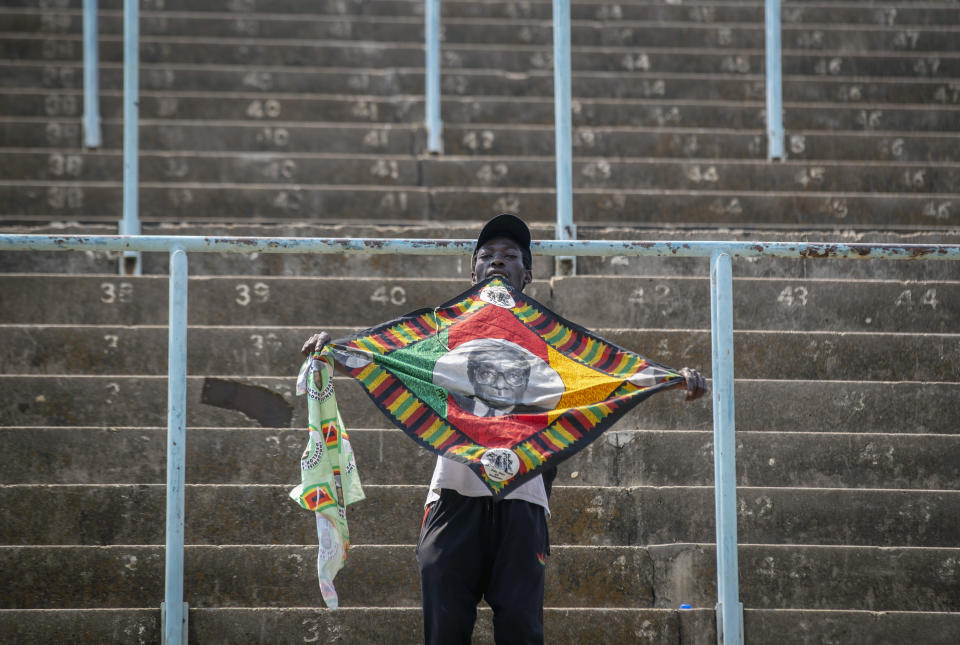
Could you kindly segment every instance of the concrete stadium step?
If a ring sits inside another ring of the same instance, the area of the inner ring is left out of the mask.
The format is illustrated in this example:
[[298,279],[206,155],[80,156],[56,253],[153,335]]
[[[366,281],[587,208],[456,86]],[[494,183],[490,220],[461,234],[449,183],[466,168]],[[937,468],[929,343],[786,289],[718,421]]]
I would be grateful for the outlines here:
[[[344,39],[326,41],[263,39],[251,43],[249,37],[220,39],[199,44],[196,39],[161,36],[144,36],[141,40],[141,62],[148,64],[230,64],[387,67],[421,67],[424,63],[422,42],[358,42]],[[719,49],[701,44],[692,47],[650,46],[640,52],[633,46],[574,46],[572,52],[572,69],[576,71],[637,71],[704,73],[757,73],[763,70],[764,53],[762,48]],[[801,51],[788,49],[783,52],[782,66],[784,75],[856,76],[954,78],[960,75],[960,53],[953,51],[850,52],[842,50],[821,50]],[[444,47],[444,65],[448,68],[498,69],[516,72],[552,68],[552,48],[536,45],[511,45],[491,50],[487,44],[454,43]],[[82,40],[79,36],[58,34],[55,38],[14,33],[0,41],[0,58],[55,61],[82,60]],[[107,35],[100,38],[100,60],[115,62],[122,61],[122,37]]]
[[[862,433],[957,434],[956,420],[942,412],[960,406],[960,382],[890,382],[767,380],[738,379],[736,403],[737,428],[741,431],[845,432]],[[49,427],[86,425],[109,426],[160,426],[166,424],[166,378],[161,376],[74,376],[70,378],[44,376],[0,375],[5,396],[0,405],[0,425]],[[295,400],[293,375],[284,378],[239,376],[219,382],[188,375],[186,425],[208,427],[306,427],[305,405]],[[642,428],[656,430],[703,430],[713,427],[709,400],[685,404],[682,393],[674,391],[650,398],[619,420],[619,429]],[[383,416],[354,380],[338,377],[336,388],[346,427],[371,428],[383,426]]]
[[[422,615],[419,607],[393,607],[359,608],[347,607],[334,611],[312,608],[191,608],[189,612],[188,641],[226,644],[257,641],[298,642],[304,639],[338,638],[357,643],[391,642],[400,645],[421,643],[423,639]],[[670,643],[677,645],[711,645],[716,642],[714,610],[546,608],[544,612],[545,640],[551,643],[574,645],[596,639],[611,643],[636,642],[649,644]],[[82,645],[108,645],[126,643],[135,635],[142,643],[161,642],[160,614],[158,609],[102,609],[98,610],[0,610],[0,630],[11,635],[22,645],[39,645],[55,639]],[[932,633],[952,624],[949,614],[912,613],[894,615],[859,612],[852,618],[862,625],[858,631],[862,635],[908,633],[915,635]],[[492,614],[485,604],[480,610],[472,641],[480,645],[493,645]],[[822,627],[818,621],[827,621],[823,616],[804,616],[804,632],[837,629],[829,625]],[[780,616],[758,616],[755,622],[773,622],[772,630],[792,623]],[[940,641],[935,638],[923,641],[934,645]]]
[[[163,573],[163,546],[123,547],[0,547],[0,558],[5,570],[23,572],[19,582],[4,589],[0,600],[6,608],[49,607],[55,602],[63,608],[90,608],[122,606],[133,598],[144,607],[158,604],[162,595]],[[320,602],[316,576],[316,546],[265,545],[195,546],[186,546],[185,600],[193,608],[221,606],[314,607]],[[653,550],[630,547],[553,547],[551,557],[552,576],[548,576],[545,605],[557,607],[652,607],[654,599]],[[420,594],[413,543],[396,546],[353,546],[344,569],[337,575],[336,584],[342,607],[407,607],[419,605]],[[301,518],[307,524],[313,520],[304,512]],[[590,584],[583,584],[582,576],[590,577]],[[410,523],[417,524],[419,517],[412,517]]]
[[[255,41],[263,39],[371,40],[401,42],[423,41],[423,18],[418,16],[350,17],[304,14],[297,15],[245,14],[241,21],[230,14],[147,12],[142,15],[140,31],[143,37],[163,36],[211,39],[245,37]],[[573,46],[600,46],[754,48],[764,48],[764,29],[762,20],[739,23],[700,22],[695,20],[656,21],[618,20],[614,22],[585,22],[573,17],[571,24],[571,42]],[[842,24],[793,25],[787,22],[781,31],[784,48],[805,50],[941,52],[955,50],[960,31],[955,27],[940,25],[934,27],[914,25],[907,34],[901,26]],[[507,18],[461,18],[446,16],[442,22],[446,45],[466,43],[493,43],[505,45],[552,45],[552,24],[541,19]],[[82,34],[82,14],[78,12],[8,12],[0,12],[0,31],[58,36]],[[100,14],[100,34],[107,37],[123,33],[122,12],[105,11]]]
[[[792,2],[781,11],[784,24],[823,24],[824,11],[829,9],[833,24],[841,23],[909,26],[916,25],[947,25],[960,23],[949,2],[928,2],[917,5],[909,2],[879,2],[866,5],[855,2],[805,2]],[[655,1],[611,5],[604,2],[571,2],[571,15],[574,19],[607,21],[613,24],[623,20],[690,21],[703,23],[720,22],[754,22],[763,20],[763,5],[759,2],[685,2],[681,5]],[[423,3],[406,0],[379,0],[349,3],[336,0],[326,0],[306,6],[293,0],[217,0],[203,4],[205,11],[240,13],[326,14],[344,16],[419,16],[423,14]],[[498,1],[479,3],[468,1],[450,0],[443,5],[443,15],[452,18],[480,18],[551,19],[552,3],[541,1],[524,2]],[[6,6],[25,8],[52,8],[77,11],[80,7],[80,0],[10,0]],[[197,11],[197,5],[186,0],[165,0],[162,6],[155,4],[145,8],[149,11]],[[119,0],[107,0],[100,5],[103,10],[117,11],[123,6]]]
[[[393,154],[425,154],[426,135],[422,126],[411,124],[275,122],[267,126],[253,122],[219,122],[150,120],[141,122],[140,139],[142,151],[215,151],[297,153],[309,152],[355,154],[362,152]],[[656,155],[661,158],[759,159],[765,154],[765,137],[760,131],[750,130],[659,128],[603,127],[582,126],[572,131],[574,158],[603,152],[608,158]],[[948,133],[935,134],[807,131],[788,134],[789,160],[956,163],[960,162],[960,136]],[[446,155],[551,156],[555,146],[555,135],[548,126],[511,126],[480,124],[473,127],[453,124],[444,128],[444,148]],[[24,118],[0,120],[0,135],[10,148],[46,149],[61,154],[74,154],[83,150],[80,126],[76,121],[42,120]],[[111,120],[103,124],[103,150],[122,148],[122,123]]]
[[[960,486],[960,435],[740,431],[737,441],[738,485],[760,487],[848,488],[957,490]],[[10,427],[0,429],[5,449],[0,484],[163,484],[166,480],[166,427]],[[664,431],[620,429],[619,424],[578,454],[561,464],[554,489],[569,486],[712,486],[714,479],[712,431]],[[298,463],[306,442],[303,429],[191,428],[187,429],[186,481],[191,484],[291,485],[296,483]],[[399,485],[428,482],[436,460],[397,429],[348,428],[364,485]],[[89,446],[109,446],[110,450],[90,450]]]
[[[555,222],[556,198],[552,189],[455,187],[447,188],[357,186],[314,184],[140,184],[140,217],[156,221],[238,222],[237,213],[250,222],[261,223],[327,219],[386,225],[430,221],[462,220],[465,215],[491,217],[506,211],[521,212],[529,222]],[[587,188],[574,193],[574,211],[580,214],[577,225],[608,226],[631,225],[660,226],[763,226],[775,221],[776,226],[854,227],[865,228],[888,227],[909,228],[957,226],[960,220],[955,194],[898,194],[765,192],[755,193],[706,188],[695,190],[620,190]],[[0,180],[0,212],[7,221],[53,221],[66,219],[116,221],[122,217],[122,183],[118,181],[79,184],[71,181],[41,182]]]
[[[960,524],[960,492],[739,487],[738,492],[738,538],[742,543],[908,547],[953,547]],[[164,543],[166,485],[58,486],[30,484],[0,487],[1,545],[147,545]],[[551,497],[550,540],[556,545],[642,546],[683,542],[707,542],[714,539],[714,487],[608,488],[557,486]],[[316,540],[316,527],[312,516],[286,495],[293,486],[238,486],[186,486],[185,540],[190,545],[309,544]],[[352,546],[416,544],[428,486],[365,485],[366,500],[347,509]],[[44,514],[31,513],[31,509],[46,507]]]
[[[431,308],[456,296],[467,287],[463,279],[415,279],[345,278],[333,279],[298,277],[198,276],[190,280],[188,313],[191,325],[216,325],[273,326],[278,324],[340,326],[375,324],[423,307]],[[736,278],[733,287],[735,324],[738,329],[774,331],[822,330],[911,333],[955,333],[958,316],[960,281],[913,282],[878,280],[861,281],[758,278]],[[709,280],[705,277],[578,276],[533,282],[524,292],[567,318],[588,328],[709,329]],[[167,324],[167,276],[125,277],[3,274],[0,278],[0,291],[5,294],[0,324]],[[343,301],[343,293],[353,294],[347,302]]]
[[[295,275],[337,277],[358,276],[383,278],[453,276],[469,280],[468,259],[464,256],[446,256],[235,254],[194,253],[189,256],[190,275]],[[689,241],[693,240],[852,243],[871,243],[898,246],[908,244],[960,244],[960,231],[948,228],[914,231],[818,229],[806,225],[801,232],[773,228],[745,229],[691,229],[626,226],[621,228],[592,226],[581,222],[578,229],[580,239]],[[450,221],[443,224],[417,223],[406,226],[353,225],[332,223],[222,224],[165,224],[147,221],[141,224],[144,234],[210,236],[455,239],[473,239],[484,222]],[[735,272],[744,277],[820,278],[918,280],[955,280],[959,270],[950,262],[921,261],[897,262],[863,259],[855,261],[819,258],[785,259],[767,257],[735,260]],[[108,274],[117,272],[118,253],[93,251],[82,253],[42,252],[0,252],[0,273],[33,273]],[[703,258],[588,256],[578,258],[579,275],[706,275],[707,269]],[[0,225],[3,234],[116,235],[117,224],[81,224],[77,222],[57,222],[45,224]],[[145,253],[142,258],[144,274],[168,274],[168,254]],[[534,277],[545,278],[554,274],[552,257],[536,255],[532,258]],[[530,223],[534,239],[553,239],[555,223]]]
[[[142,92],[139,100],[143,119],[210,119],[254,122],[269,126],[274,122],[312,122],[322,113],[324,122],[375,123],[420,123],[423,118],[423,95],[400,95],[390,98],[365,96],[278,94],[273,98],[264,98],[263,94],[154,92]],[[626,127],[711,128],[756,130],[764,127],[762,102],[729,102],[603,99],[580,99],[574,105],[572,119],[575,127]],[[890,134],[911,131],[919,133],[956,131],[960,122],[960,105],[883,105],[869,109],[858,104],[786,104],[785,120],[788,131],[826,130],[861,131]],[[443,99],[443,120],[452,124],[483,125],[510,122],[529,125],[547,125],[553,123],[553,100],[548,98],[516,97],[448,97]],[[80,117],[82,110],[82,93],[75,91],[52,92],[20,90],[0,93],[0,107],[5,115],[13,117],[34,117],[40,113],[55,118]],[[101,112],[104,119],[119,119],[122,113],[122,92],[110,90],[101,93]]]
[[[764,379],[785,378],[815,380],[829,374],[832,379],[889,381],[898,380],[951,381],[960,378],[960,334],[840,332],[734,331],[734,350],[738,373]],[[63,325],[0,325],[0,334],[7,340],[0,348],[0,362],[7,373],[60,375],[65,374],[131,375],[165,373],[166,364],[158,364],[155,357],[166,353],[167,327],[119,327],[67,324]],[[214,376],[245,374],[280,376],[296,371],[301,345],[315,331],[315,327],[218,327],[191,327],[188,338],[188,373]],[[596,332],[604,338],[663,363],[695,366],[710,378],[710,339],[708,330],[633,330],[596,328]],[[355,328],[329,327],[325,328],[335,339],[355,332]],[[904,355],[913,357],[907,364],[898,359]]]
[[[594,157],[575,160],[572,167],[574,188],[599,188],[644,189],[656,187],[667,189],[693,189],[707,185],[723,186],[727,190],[751,191],[760,186],[769,191],[861,192],[874,194],[918,192],[949,193],[960,183],[960,164],[921,165],[884,162],[792,161],[771,164],[766,160],[717,160],[706,158],[676,161],[660,158],[611,159]],[[509,186],[540,187],[554,186],[556,178],[555,161],[551,158],[445,157],[421,157],[419,172],[423,184],[436,187],[478,185],[500,188]],[[29,176],[41,179],[55,179],[50,174],[44,175],[50,156],[45,153],[25,153],[21,154],[7,153],[13,164],[26,170]],[[94,170],[90,178],[95,179],[118,172],[110,168],[99,174]],[[278,162],[273,158],[264,156],[264,165]],[[147,169],[152,160],[150,156],[142,155]],[[102,155],[90,159],[103,159]],[[257,157],[251,156],[251,164]]]
[[[387,642],[413,645],[422,641],[421,610],[412,608],[341,608],[336,611],[302,608],[225,608],[191,609],[189,613],[189,641],[226,644],[275,636],[281,642],[296,642],[326,634],[352,642]],[[762,610],[747,608],[744,612],[745,634],[761,636],[790,634],[815,642],[840,642],[851,633],[869,643],[917,641],[930,645],[953,645],[953,636],[960,627],[958,614],[938,612],[891,612],[811,610]],[[574,645],[595,639],[610,643],[633,642],[646,644],[711,645],[716,642],[714,611],[707,609],[544,609],[545,641]],[[74,610],[0,610],[0,628],[24,645],[41,645],[54,640],[68,640],[79,645],[106,645],[128,643],[135,634],[145,643],[161,641],[159,609],[107,609],[94,611]],[[484,645],[493,644],[490,609],[481,607],[472,642]]]
[[[141,91],[234,91],[238,89],[268,93],[314,93],[319,86],[327,93],[377,95],[420,94],[424,92],[423,71],[418,69],[268,67],[247,65],[180,65],[154,64],[141,67]],[[762,100],[765,95],[764,78],[758,74],[735,74],[657,73],[637,70],[572,74],[572,92],[573,98],[654,98],[724,100]],[[856,77],[786,77],[783,84],[783,97],[787,102],[910,103],[957,104],[960,92],[957,83],[948,79],[904,78],[873,78],[868,84]],[[443,94],[447,96],[489,95],[550,97],[553,91],[552,70],[533,70],[522,72],[459,69],[443,72],[441,79]],[[64,90],[82,88],[82,64],[78,61],[56,61],[53,65],[39,60],[0,63],[0,86],[20,89],[41,88]],[[100,66],[100,88],[115,89],[122,87],[122,66],[118,63],[106,63]]]
[[[774,545],[740,545],[741,599],[746,606],[761,609],[818,609],[825,605],[838,609],[881,611],[957,611],[960,602],[955,580],[959,550],[950,548],[905,548]],[[556,546],[551,549],[545,604],[549,607],[645,607],[674,608],[683,602],[699,608],[715,606],[715,547],[711,544],[677,544],[647,547]],[[163,546],[74,547],[0,547],[0,561],[6,571],[18,571],[0,593],[0,600],[7,609],[26,607],[67,609],[125,606],[134,597],[141,606],[154,607],[162,600]],[[185,600],[192,607],[316,607],[319,596],[316,586],[316,546],[186,546]],[[413,545],[355,547],[335,582],[343,607],[417,606],[420,598]]]
[[[369,183],[379,188],[424,185],[439,188],[470,185],[497,188],[517,186],[532,188],[553,186],[556,179],[555,159],[548,157],[413,157],[409,155],[266,152],[246,152],[239,156],[229,152],[141,152],[138,158],[142,182],[178,184],[188,179],[195,184],[220,183],[248,183],[297,184],[322,178],[325,183],[361,186]],[[726,190],[749,191],[760,185],[766,191],[785,191],[831,193],[846,191],[875,194],[925,193],[946,194],[960,184],[960,164],[879,162],[789,161],[773,164],[765,160],[716,160],[704,158],[677,161],[653,157],[618,159],[599,157],[575,158],[572,169],[575,188],[643,189],[655,188],[690,190],[706,185],[723,186]],[[7,178],[37,181],[106,181],[123,175],[123,155],[121,151],[97,151],[62,154],[40,151],[7,149],[0,160],[0,170]]]
[[[138,155],[141,181],[153,183],[188,179],[192,183],[261,183],[294,184],[320,178],[326,182],[353,185],[373,184],[379,186],[410,186],[418,184],[421,162],[408,155],[389,157],[380,154],[358,155],[334,155],[311,153],[246,153],[239,155],[228,153],[152,153],[143,151]],[[51,155],[46,152],[21,152],[6,150],[0,160],[0,171],[11,177],[18,175],[40,181],[54,181],[66,178],[76,181],[104,181],[123,175],[123,154],[118,151],[83,152],[67,155]],[[936,181],[935,173],[931,173],[931,180]]]

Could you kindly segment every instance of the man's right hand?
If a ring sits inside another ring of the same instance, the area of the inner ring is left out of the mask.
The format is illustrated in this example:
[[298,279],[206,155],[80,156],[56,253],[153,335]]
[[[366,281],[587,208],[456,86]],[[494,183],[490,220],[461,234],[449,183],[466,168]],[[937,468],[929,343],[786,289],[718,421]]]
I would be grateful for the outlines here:
[[326,344],[331,340],[330,335],[326,332],[319,332],[319,333],[312,335],[304,344],[301,350],[304,357],[309,357],[316,351],[321,351]]

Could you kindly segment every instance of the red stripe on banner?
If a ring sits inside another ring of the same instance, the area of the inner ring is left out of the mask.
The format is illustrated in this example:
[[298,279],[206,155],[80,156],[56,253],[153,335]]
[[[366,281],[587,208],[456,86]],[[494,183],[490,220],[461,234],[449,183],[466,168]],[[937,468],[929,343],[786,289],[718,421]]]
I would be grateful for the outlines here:
[[442,452],[446,451],[464,441],[462,436],[459,432],[455,431],[451,433],[450,437],[436,447],[436,451]]
[[578,347],[581,343],[582,339],[580,334],[578,332],[571,330],[571,334],[567,341],[562,345],[555,348],[561,353],[574,356],[578,353],[572,349]]
[[410,325],[417,334],[421,340],[434,333],[432,328],[427,325],[424,321],[424,317],[423,316],[412,319]]
[[545,461],[558,452],[558,449],[547,442],[543,439],[542,435],[539,434],[530,440],[533,443],[535,448],[543,457]]
[[399,348],[405,346],[406,342],[403,337],[399,335],[391,329],[386,329],[384,335],[388,337],[393,344],[395,348]]
[[403,346],[403,342],[398,342],[396,338],[387,330],[380,330],[382,331],[374,336],[380,343],[384,345],[391,351]]
[[388,408],[407,390],[397,379],[391,379],[396,387],[384,391],[383,398],[379,401],[384,408]]
[[559,425],[574,438],[574,442],[582,438],[583,432],[565,415],[556,420],[556,424]]
[[385,373],[386,375],[382,382],[373,390],[370,393],[379,401],[384,394],[390,390],[398,381],[388,373]]
[[570,416],[571,422],[577,424],[582,428],[581,432],[586,433],[595,426],[593,423],[582,411],[577,408],[571,408],[569,412]]
[[603,349],[599,358],[594,361],[593,364],[594,368],[604,372],[608,363],[612,362],[613,358],[616,354],[616,350],[611,346],[603,342]]
[[419,434],[423,425],[431,423],[436,417],[435,413],[425,404],[405,422],[406,427],[412,432]]
[[552,319],[548,319],[545,325],[541,328],[537,328],[536,330],[539,335],[543,337],[546,337],[554,333],[558,326],[557,321]]

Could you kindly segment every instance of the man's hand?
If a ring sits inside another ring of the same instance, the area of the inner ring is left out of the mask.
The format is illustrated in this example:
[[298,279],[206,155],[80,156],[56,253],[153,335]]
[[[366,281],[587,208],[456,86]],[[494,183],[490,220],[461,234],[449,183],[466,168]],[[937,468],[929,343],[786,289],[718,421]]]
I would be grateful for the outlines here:
[[685,388],[687,392],[686,401],[692,401],[701,397],[707,392],[706,382],[702,375],[696,370],[689,368],[681,368],[680,373],[685,377]]
[[319,333],[312,335],[304,344],[301,350],[302,354],[306,357],[310,357],[315,351],[321,351],[326,344],[331,340],[330,335],[326,332],[319,332]]

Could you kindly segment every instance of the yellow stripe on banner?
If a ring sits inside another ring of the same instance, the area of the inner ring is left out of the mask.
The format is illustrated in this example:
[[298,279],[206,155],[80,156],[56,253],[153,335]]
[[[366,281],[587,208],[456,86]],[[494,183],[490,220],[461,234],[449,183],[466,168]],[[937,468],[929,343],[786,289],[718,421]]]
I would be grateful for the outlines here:
[[387,350],[386,346],[380,343],[373,337],[369,337],[364,340],[368,340],[376,349],[377,353],[384,354]]
[[401,422],[405,422],[419,410],[421,409],[423,404],[419,400],[415,400],[413,404],[410,406],[397,417]]
[[445,430],[440,436],[432,440],[431,444],[435,446],[439,446],[448,440],[450,436],[454,435],[454,430],[448,426],[444,426]]
[[557,449],[561,450],[565,447],[553,434],[553,433],[548,430],[542,433],[541,437],[551,444]]
[[415,395],[411,395],[406,402],[396,409],[394,414],[397,418],[401,420],[405,416],[409,414],[410,409],[415,407],[419,402]]
[[619,362],[610,370],[609,369],[610,373],[625,378],[633,375],[631,374],[625,374],[625,369],[629,362],[631,357],[627,354],[623,353],[625,354],[621,354]]
[[524,449],[522,445],[517,447],[520,449],[514,451],[519,457],[523,462],[525,466],[528,471],[534,468],[534,463]]
[[567,339],[568,339],[571,333],[571,330],[562,325],[558,324],[556,328],[550,333],[544,336],[544,340],[551,345],[558,346]]
[[379,375],[369,384],[367,385],[367,389],[372,392],[386,379],[388,375],[386,371],[381,371]]
[[432,424],[423,432],[419,435],[423,440],[434,445],[433,436],[436,433],[444,426],[444,421],[437,417]]
[[472,460],[479,459],[486,450],[484,447],[483,447],[473,443],[455,447],[452,451],[456,454],[460,455]]
[[405,390],[393,401],[393,403],[386,408],[392,413],[395,413],[398,408],[410,397],[409,391]]
[[540,451],[535,446],[531,440],[522,445],[534,456],[534,457],[538,463],[542,463],[546,460],[546,456]]
[[378,369],[378,367],[375,363],[371,362],[355,377],[360,381],[364,382],[370,375],[374,370]]
[[557,432],[557,428],[553,427],[543,432],[542,436],[551,442],[556,447],[561,450],[571,443],[573,441],[566,440],[560,432]]
[[591,419],[594,424],[598,423],[602,419],[595,412],[592,406],[586,406],[579,409],[586,416]]
[[551,430],[562,437],[566,441],[571,444],[575,442],[575,438],[568,431],[558,424],[552,426]]

